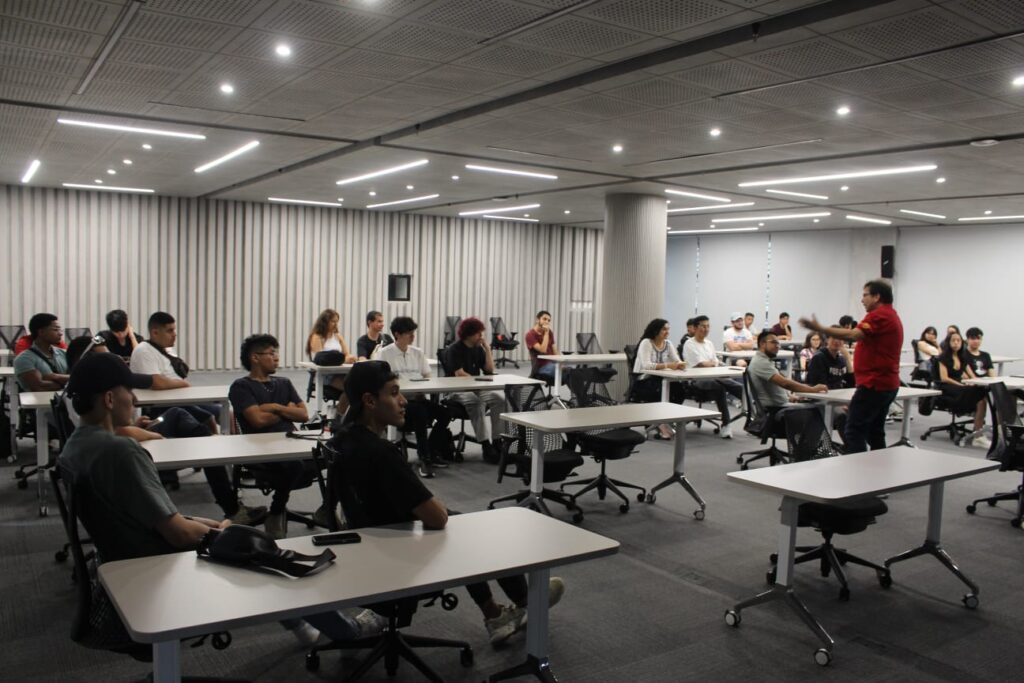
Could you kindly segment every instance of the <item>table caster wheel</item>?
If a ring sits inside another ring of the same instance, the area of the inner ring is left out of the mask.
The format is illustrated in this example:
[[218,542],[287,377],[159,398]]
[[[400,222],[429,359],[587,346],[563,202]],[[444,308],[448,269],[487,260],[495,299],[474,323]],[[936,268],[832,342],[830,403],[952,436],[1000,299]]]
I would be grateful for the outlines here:
[[693,516],[698,521],[703,521],[705,518],[705,513],[704,509],[699,509],[694,511]]
[[578,511],[572,515],[572,520],[574,523],[578,523],[582,522],[584,516],[582,512],[583,511]]
[[13,464],[17,461],[17,456],[15,455],[9,455],[11,456],[7,456],[6,461]]
[[736,460],[737,464],[741,464],[743,463],[743,459],[742,456],[738,456]]
[[848,602],[850,598],[850,590],[846,587],[842,587],[839,592],[838,599],[843,602]]
[[986,502],[989,507],[996,507],[997,503],[997,501],[991,500],[986,501]]
[[306,655],[305,665],[307,670],[313,672],[318,671],[320,664],[320,660],[319,655],[313,652],[311,652]]
[[769,557],[770,561],[772,564],[776,564],[778,561],[778,554],[776,553],[771,553]]
[[493,503],[489,503],[487,507],[488,510],[493,510],[494,508],[494,507]]
[[880,573],[878,578],[880,586],[887,589],[893,585],[893,581],[890,572],[886,572],[884,573]]
[[619,509],[620,513],[627,513],[629,510],[629,505],[628,503],[624,503],[619,506]]
[[468,668],[473,666],[474,662],[474,655],[472,649],[466,648],[460,651],[460,661],[463,666]]
[[46,505],[44,505],[39,508],[39,517],[46,517],[48,514],[48,509]]
[[766,583],[770,586],[774,585],[777,580],[777,573],[775,569],[770,569],[766,574]]
[[744,463],[740,466],[741,471],[747,471],[749,468],[748,464]]
[[974,594],[967,594],[963,596],[962,601],[965,607],[972,610],[977,609],[979,602],[979,598]]
[[814,660],[816,664],[823,667],[828,666],[832,660],[831,652],[824,648],[820,648],[814,652]]
[[1011,526],[1018,529],[1022,527],[1022,519],[1020,518],[1015,518],[1010,521]]
[[642,503],[646,501],[648,496],[641,492],[637,494],[637,502],[638,502]]
[[27,489],[28,485],[28,483],[26,479],[21,478],[20,480],[19,478],[16,485],[18,489],[23,489],[21,490]]
[[458,597],[453,593],[444,593],[441,598],[441,606],[446,611],[452,611],[458,607]]
[[725,622],[727,625],[735,628],[739,626],[741,622],[741,617],[740,613],[730,609],[725,612],[724,616]]
[[64,550],[60,550],[55,553],[54,558],[57,563],[64,563],[68,558],[68,552]]
[[972,514],[976,513],[976,506],[972,504],[970,504],[965,507],[967,513]]
[[656,494],[652,493],[647,494],[646,498],[645,499],[646,503],[650,504],[654,504],[656,501]]

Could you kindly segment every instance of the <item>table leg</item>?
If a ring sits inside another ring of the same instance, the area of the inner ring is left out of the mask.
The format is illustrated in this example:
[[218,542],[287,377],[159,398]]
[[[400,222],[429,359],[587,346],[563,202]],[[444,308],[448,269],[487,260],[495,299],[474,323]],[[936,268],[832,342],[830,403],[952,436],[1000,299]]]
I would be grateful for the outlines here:
[[887,569],[893,564],[927,554],[933,556],[971,590],[961,598],[964,605],[970,609],[978,607],[980,588],[962,572],[950,556],[941,546],[941,520],[943,504],[944,482],[940,481],[931,484],[929,491],[929,509],[926,538],[923,544],[887,559],[884,564]]
[[155,643],[153,645],[153,665],[154,683],[179,683],[181,679],[180,641],[175,640]]
[[566,409],[567,407],[562,400],[561,396],[562,384],[562,375],[563,363],[555,362],[555,368],[554,381],[552,391],[553,403],[562,409]]
[[36,418],[37,464],[37,493],[40,517],[47,517],[48,511],[46,500],[45,470],[49,465],[49,444],[48,423],[46,415],[48,409],[44,407],[35,408]]
[[910,421],[912,408],[914,399],[910,398],[906,398],[901,401],[903,414],[901,424],[901,438],[892,446],[906,446],[916,448],[910,439]]
[[232,432],[232,428],[231,407],[228,399],[225,399],[219,402],[220,406],[219,424],[222,435],[230,435]]
[[9,413],[11,422],[10,435],[10,454],[8,457],[8,462],[13,463],[17,461],[18,454],[17,449],[17,427],[20,419],[19,390],[15,379],[11,377],[10,382],[5,382],[8,388],[9,400]]
[[676,425],[676,432],[674,448],[673,471],[669,477],[653,487],[647,495],[645,501],[650,504],[656,502],[656,492],[673,484],[680,484],[699,505],[699,509],[694,511],[693,515],[698,521],[705,518],[706,503],[688,480],[684,471],[685,449],[686,436],[685,421],[678,421]]
[[833,431],[834,405],[831,401],[824,401],[824,422],[826,430],[826,434],[828,434],[830,439]]
[[995,364],[996,368],[996,372],[997,376],[1003,376],[1004,367],[1005,363],[1003,362],[999,362]]
[[531,508],[549,516],[552,516],[543,498],[543,482],[544,454],[543,433],[537,432],[535,438],[535,442],[532,450],[530,491],[528,496],[519,503],[520,506]]
[[529,573],[528,613],[527,630],[527,658],[525,662],[490,676],[488,680],[492,683],[522,676],[532,676],[549,683],[556,683],[557,679],[550,667],[547,650],[548,632],[548,587],[550,576],[550,569],[540,569]]
[[666,377],[662,378],[661,401],[664,402],[670,402],[670,379]]
[[318,368],[315,372],[315,411],[318,416],[323,413],[324,399],[324,376]]

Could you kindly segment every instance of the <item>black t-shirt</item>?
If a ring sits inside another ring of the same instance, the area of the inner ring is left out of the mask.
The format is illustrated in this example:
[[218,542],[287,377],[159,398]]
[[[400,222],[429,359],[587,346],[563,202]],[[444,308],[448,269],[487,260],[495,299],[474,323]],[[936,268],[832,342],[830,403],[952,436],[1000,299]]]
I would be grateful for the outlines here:
[[434,496],[412,470],[397,446],[374,434],[364,426],[356,424],[344,427],[332,438],[331,445],[338,453],[330,473],[330,480],[336,499],[340,501],[350,524],[354,526],[379,526],[416,520],[412,510]]
[[291,432],[296,428],[291,421],[282,418],[278,422],[266,427],[258,428],[248,423],[243,412],[251,406],[267,403],[277,403],[283,405],[302,402],[292,383],[287,379],[279,377],[270,377],[268,382],[261,382],[245,376],[234,381],[229,390],[229,399],[235,413],[241,432],[247,434],[256,433]]
[[461,341],[457,341],[447,348],[447,358],[448,370],[453,374],[460,369],[473,376],[484,374],[484,368],[486,361],[486,356],[481,345],[470,348]]
[[[98,334],[103,337],[108,351],[123,358],[127,361],[130,361],[133,349],[130,338],[126,335],[124,344],[120,343],[112,331],[108,330],[104,330]],[[141,343],[144,339],[135,333],[136,342]]]
[[814,354],[808,364],[804,383],[810,385],[824,384],[830,389],[842,388],[845,383],[845,378],[848,373],[845,357],[841,353],[833,356],[826,350],[822,349]]
[[954,368],[954,360],[952,356],[941,355],[936,358],[940,363],[946,367],[948,378],[957,382],[962,382],[965,376],[965,364],[963,361],[963,356],[961,356],[961,363],[959,368]]
[[989,372],[994,366],[990,354],[984,351],[980,351],[975,355],[968,351],[966,354],[967,362],[971,367],[976,377],[983,377],[988,376]]
[[361,336],[357,341],[357,356],[369,359],[377,346],[386,345],[393,343],[393,338],[382,332],[376,341],[370,339],[368,335]]

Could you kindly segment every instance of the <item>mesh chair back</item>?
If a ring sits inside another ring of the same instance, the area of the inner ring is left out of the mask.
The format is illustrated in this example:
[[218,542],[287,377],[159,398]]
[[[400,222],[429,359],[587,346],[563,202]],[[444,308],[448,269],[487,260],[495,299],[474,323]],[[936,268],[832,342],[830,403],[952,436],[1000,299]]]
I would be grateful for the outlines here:
[[781,415],[785,428],[790,460],[796,462],[831,457],[838,455],[829,436],[822,413],[818,406],[792,406],[782,409]]
[[592,332],[583,332],[576,334],[578,352],[582,354],[599,354],[604,352],[597,338],[596,333]]
[[768,432],[770,426],[773,422],[772,417],[762,404],[757,394],[753,389],[753,384],[750,379],[749,370],[744,370],[742,380],[744,388],[743,392],[746,412],[746,420],[743,427],[746,432],[755,436],[764,437]]
[[602,368],[583,366],[573,369],[567,376],[565,380],[570,389],[574,407],[584,407],[608,405],[615,405],[616,401],[612,399],[607,389],[607,379]]
[[634,400],[634,390],[637,379],[637,375],[633,370],[635,366],[638,352],[638,345],[631,345],[623,346],[623,351],[626,356],[627,360],[628,385],[626,395],[627,402]]
[[996,442],[986,457],[1000,462],[1003,470],[1017,469],[1024,470],[1024,423],[1017,411],[1017,397],[1007,389],[1005,383],[1000,382],[990,385],[989,389],[991,398],[995,411],[995,430],[997,435]]
[[91,337],[94,335],[89,327],[69,327],[64,330],[64,336],[66,340],[71,340],[83,336]]
[[457,340],[457,331],[458,325],[461,321],[461,316],[446,316],[443,326],[443,336],[442,347],[448,347]]
[[492,330],[492,334],[496,337],[507,339],[511,339],[511,335],[502,317],[490,317],[490,322]]
[[0,325],[0,346],[8,349],[13,350],[16,342],[20,337],[26,334],[26,328],[22,325]]

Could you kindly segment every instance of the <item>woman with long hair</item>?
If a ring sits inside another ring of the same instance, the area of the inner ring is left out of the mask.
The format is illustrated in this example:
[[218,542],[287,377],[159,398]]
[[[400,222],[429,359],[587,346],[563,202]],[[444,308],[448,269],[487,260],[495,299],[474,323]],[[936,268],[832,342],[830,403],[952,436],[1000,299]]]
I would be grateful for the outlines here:
[[812,331],[806,335],[804,343],[799,356],[800,362],[800,368],[801,372],[806,372],[808,364],[813,356],[821,348],[822,338],[820,334]]
[[[647,325],[638,344],[636,359],[633,372],[641,375],[634,385],[634,393],[641,400],[648,402],[660,401],[661,379],[643,373],[650,370],[682,370],[687,365],[681,361],[675,348],[669,341],[670,329],[668,321],[657,317]],[[670,401],[682,404],[682,387],[677,383],[673,383],[670,392]],[[655,438],[670,439],[673,433],[668,425],[663,424],[658,426],[659,431]]]
[[964,439],[968,443],[985,448],[991,447],[991,441],[983,434],[987,391],[983,387],[964,384],[964,380],[976,377],[968,360],[962,337],[959,333],[953,332],[941,343],[941,353],[936,357],[939,373],[939,387],[943,395],[951,399],[953,403],[952,409],[954,413],[969,413],[973,408],[974,412],[973,432]]
[[[340,315],[336,310],[328,308],[322,311],[318,316],[307,338],[305,349],[310,360],[314,359],[317,353],[324,351],[337,351],[344,355],[343,363],[348,364],[358,361],[356,356],[352,355],[346,343],[339,330]],[[325,388],[325,394],[332,394],[331,398],[338,398],[338,411],[341,415],[348,406],[348,402],[344,392],[344,382],[345,376],[341,374],[330,375],[330,381]],[[322,399],[328,399],[325,395]]]

